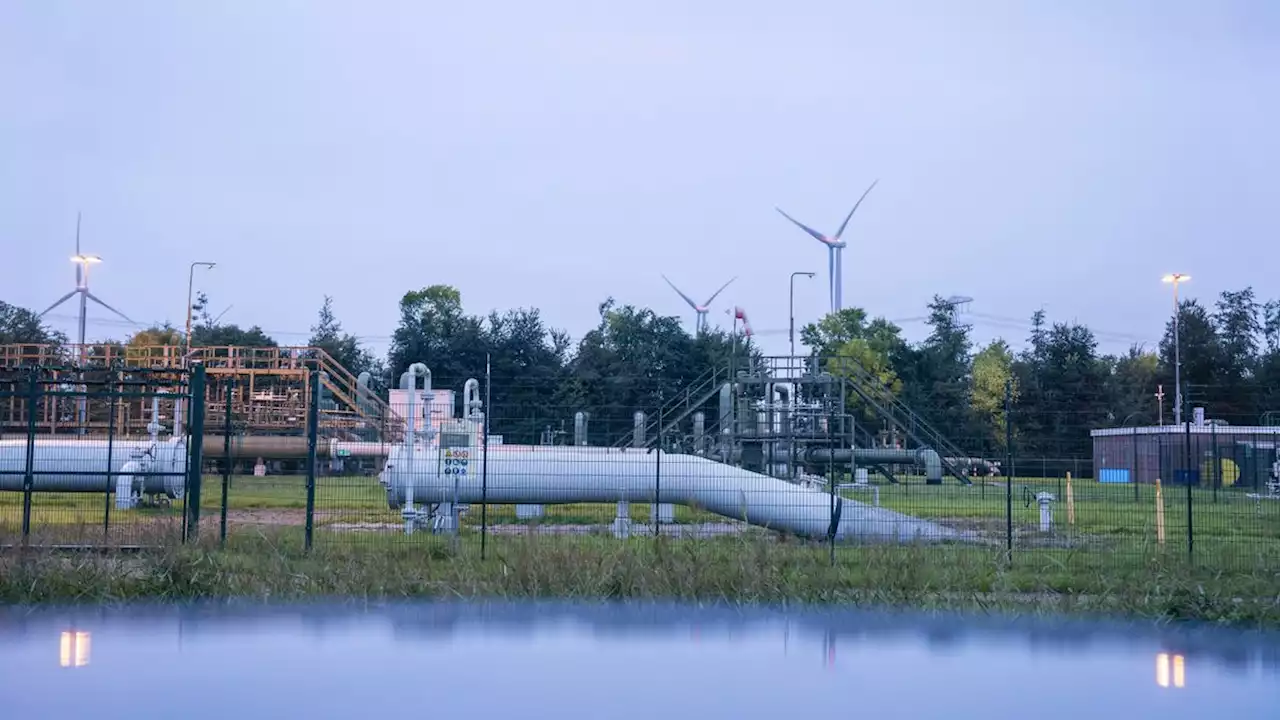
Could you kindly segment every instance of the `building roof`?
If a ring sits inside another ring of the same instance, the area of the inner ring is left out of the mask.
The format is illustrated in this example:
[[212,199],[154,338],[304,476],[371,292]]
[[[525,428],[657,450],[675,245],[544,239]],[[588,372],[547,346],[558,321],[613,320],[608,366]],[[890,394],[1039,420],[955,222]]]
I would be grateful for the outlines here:
[[[1259,435],[1280,436],[1280,426],[1239,426],[1212,424],[1199,425],[1191,424],[1189,433],[1200,435],[1210,434],[1221,435]],[[1187,432],[1186,424],[1178,425],[1171,425],[1159,426],[1125,427],[1095,429],[1090,431],[1090,437],[1096,437],[1146,435],[1181,435]]]

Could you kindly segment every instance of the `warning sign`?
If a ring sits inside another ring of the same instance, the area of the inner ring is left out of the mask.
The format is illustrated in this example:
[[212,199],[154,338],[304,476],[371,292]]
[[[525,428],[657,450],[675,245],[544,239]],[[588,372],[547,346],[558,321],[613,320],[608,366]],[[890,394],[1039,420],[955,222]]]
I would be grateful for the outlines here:
[[444,450],[443,467],[443,471],[445,475],[458,476],[467,476],[469,467],[470,450],[466,448],[449,448]]

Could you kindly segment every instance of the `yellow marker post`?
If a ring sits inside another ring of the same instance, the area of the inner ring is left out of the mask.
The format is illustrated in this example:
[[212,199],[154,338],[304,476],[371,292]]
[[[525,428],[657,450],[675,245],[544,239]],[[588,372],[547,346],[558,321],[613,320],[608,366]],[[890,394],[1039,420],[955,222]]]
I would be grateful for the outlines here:
[[1163,496],[1160,478],[1156,478],[1155,483],[1156,519],[1156,532],[1158,545],[1163,546],[1165,542],[1165,522]]
[[1071,472],[1066,472],[1066,492],[1067,514],[1067,520],[1069,525],[1075,525],[1075,508]]

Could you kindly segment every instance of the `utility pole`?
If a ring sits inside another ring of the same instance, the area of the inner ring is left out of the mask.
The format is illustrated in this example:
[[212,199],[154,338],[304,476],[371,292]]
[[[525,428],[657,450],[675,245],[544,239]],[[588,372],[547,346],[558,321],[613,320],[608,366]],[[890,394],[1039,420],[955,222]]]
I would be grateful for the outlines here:
[[1182,421],[1182,388],[1180,380],[1180,340],[1179,336],[1180,324],[1180,311],[1178,295],[1178,283],[1189,281],[1191,276],[1180,273],[1172,273],[1163,277],[1161,281],[1173,284],[1174,315],[1173,319],[1175,360],[1175,389],[1174,410],[1175,414],[1174,425],[1180,425]]

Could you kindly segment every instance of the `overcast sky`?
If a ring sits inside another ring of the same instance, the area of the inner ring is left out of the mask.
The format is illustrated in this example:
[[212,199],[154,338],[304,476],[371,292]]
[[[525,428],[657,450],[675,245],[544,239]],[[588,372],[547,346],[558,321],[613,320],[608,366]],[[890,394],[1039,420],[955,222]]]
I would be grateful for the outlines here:
[[[9,0],[0,5],[0,299],[39,311],[73,287],[72,249],[77,211],[83,211],[82,249],[105,257],[90,283],[94,292],[137,321],[184,323],[189,262],[217,261],[195,277],[226,321],[261,325],[283,343],[304,343],[324,293],[332,294],[344,325],[384,351],[403,292],[436,283],[457,285],[469,312],[536,305],[550,323],[581,337],[607,295],[694,321],[660,272],[700,299],[736,275],[710,317],[727,327],[726,309],[741,304],[770,352],[784,350],[790,272],[820,272],[795,288],[798,323],[827,310],[826,250],[775,213],[774,206],[831,233],[869,182],[880,179],[846,232],[844,302],[896,320],[920,317],[931,295],[966,295],[978,340],[1002,333],[1021,346],[1033,310],[1094,326],[1108,350],[1158,338],[1172,301],[1162,273],[1191,272],[1186,294],[1211,301],[1219,291],[1253,285],[1264,299],[1279,296],[1280,4],[1272,0],[937,2],[774,1],[518,2],[167,2]],[[128,333],[97,307],[90,312],[90,339]],[[75,306],[57,309],[52,324],[73,334]],[[921,337],[921,322],[905,321],[908,336]]]

